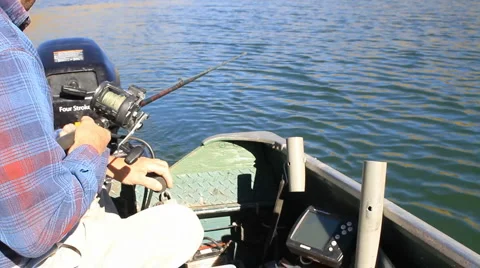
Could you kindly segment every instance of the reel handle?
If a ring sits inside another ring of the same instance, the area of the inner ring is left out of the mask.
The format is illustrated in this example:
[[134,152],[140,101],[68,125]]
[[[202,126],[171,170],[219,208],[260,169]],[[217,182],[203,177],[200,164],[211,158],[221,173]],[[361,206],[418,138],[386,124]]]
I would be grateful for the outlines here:
[[144,151],[144,149],[140,146],[136,146],[130,150],[125,159],[125,163],[129,165],[131,165],[136,162],[141,155],[143,155]]

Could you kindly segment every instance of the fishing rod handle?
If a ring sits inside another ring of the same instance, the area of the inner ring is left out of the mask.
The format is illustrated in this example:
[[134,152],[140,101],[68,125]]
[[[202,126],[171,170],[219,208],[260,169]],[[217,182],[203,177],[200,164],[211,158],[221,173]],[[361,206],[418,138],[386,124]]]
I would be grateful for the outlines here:
[[[63,150],[67,150],[68,149],[74,144],[75,138],[75,130],[72,131],[60,137],[56,140]],[[108,124],[102,119],[104,118],[97,118],[99,119],[95,119],[95,123],[100,126],[104,128],[107,128]],[[75,122],[74,124],[76,127],[80,125],[80,122]],[[113,139],[113,135],[112,133],[112,137]]]
[[75,131],[72,131],[62,136],[57,139],[57,143],[61,146],[63,150],[67,150],[68,149],[74,144],[75,138]]

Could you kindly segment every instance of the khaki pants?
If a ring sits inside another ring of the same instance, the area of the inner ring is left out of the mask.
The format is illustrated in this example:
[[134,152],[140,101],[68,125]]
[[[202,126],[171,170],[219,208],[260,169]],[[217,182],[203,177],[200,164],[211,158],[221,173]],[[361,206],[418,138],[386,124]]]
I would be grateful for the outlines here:
[[59,243],[59,247],[42,257],[31,261],[27,267],[55,268],[60,267],[65,268],[82,267],[156,267],[177,268],[187,261],[198,249],[203,239],[203,229],[199,220],[193,211],[186,207],[174,204],[160,205],[147,209],[125,219],[121,219],[117,214],[112,201],[105,190],[92,203],[90,208],[82,218],[79,224],[67,238]]

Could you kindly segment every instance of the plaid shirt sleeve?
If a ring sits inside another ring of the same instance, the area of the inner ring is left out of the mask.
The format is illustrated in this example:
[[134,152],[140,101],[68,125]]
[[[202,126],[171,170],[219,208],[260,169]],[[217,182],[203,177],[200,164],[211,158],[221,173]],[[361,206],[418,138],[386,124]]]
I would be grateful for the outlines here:
[[[100,156],[91,145],[82,145],[67,156],[56,142],[54,136],[51,95],[39,58],[29,51],[13,46],[0,52],[0,242],[18,254],[27,258],[39,257],[68,234],[84,214],[102,185],[106,170],[109,153],[108,149]],[[2,250],[0,254],[0,263],[6,260],[7,253]]]

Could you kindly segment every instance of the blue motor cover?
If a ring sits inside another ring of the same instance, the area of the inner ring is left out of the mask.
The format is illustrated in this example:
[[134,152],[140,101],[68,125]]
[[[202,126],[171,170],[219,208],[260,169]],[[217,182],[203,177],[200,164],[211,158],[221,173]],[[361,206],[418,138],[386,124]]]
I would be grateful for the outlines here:
[[95,119],[98,117],[90,109],[90,101],[93,94],[99,84],[105,81],[109,81],[120,88],[120,78],[116,69],[103,50],[92,39],[76,37],[77,38],[65,38],[50,40],[40,44],[37,50],[44,67],[46,77],[50,86],[53,99],[53,103],[54,125],[55,129],[61,128],[65,125],[79,120],[82,116],[87,115]]

